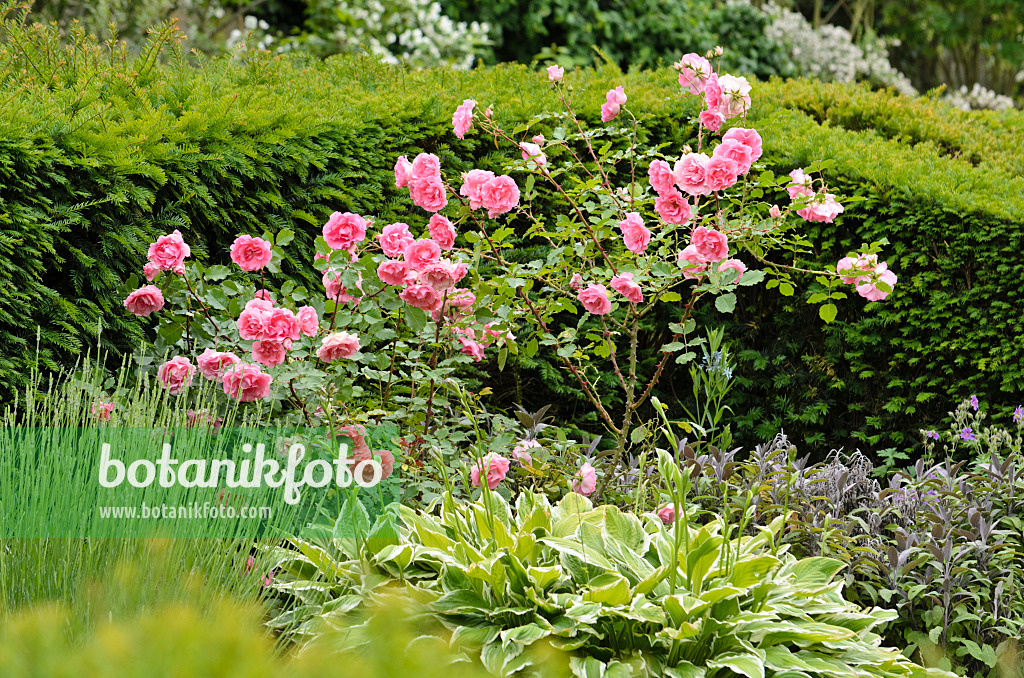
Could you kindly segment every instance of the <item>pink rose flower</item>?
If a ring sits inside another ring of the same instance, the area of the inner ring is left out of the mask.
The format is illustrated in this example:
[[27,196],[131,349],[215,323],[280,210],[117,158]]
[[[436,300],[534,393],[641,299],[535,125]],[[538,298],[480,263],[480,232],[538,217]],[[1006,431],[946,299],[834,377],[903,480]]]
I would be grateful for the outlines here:
[[892,271],[888,270],[887,263],[879,263],[872,276],[860,280],[856,285],[856,290],[859,295],[871,301],[880,301],[885,299],[891,292],[877,288],[877,282],[885,283],[891,289],[895,287],[897,281],[897,277]]
[[729,75],[724,75],[718,78],[718,83],[722,91],[721,97],[717,107],[718,111],[727,119],[745,114],[749,110],[751,102],[750,94],[751,86],[746,78]]
[[159,268],[153,264],[147,261],[147,262],[143,267],[143,271],[147,281],[152,282],[160,272]]
[[694,279],[703,275],[707,267],[707,261],[698,251],[695,245],[690,244],[680,252],[678,259],[679,264],[683,271],[684,277],[690,279]]
[[745,265],[739,259],[728,259],[719,264],[718,270],[720,273],[728,270],[732,270],[736,272],[735,279],[730,281],[727,276],[724,281],[738,283],[740,279],[747,270]]
[[681,60],[675,66],[680,71],[679,80],[679,85],[691,94],[698,95],[703,91],[704,85],[713,72],[712,66],[706,58],[695,53],[690,53],[683,56]]
[[848,257],[842,258],[837,264],[837,272],[840,276],[841,281],[845,284],[856,284],[863,279],[865,275],[869,274],[875,270],[878,266],[877,255],[871,254],[860,254],[856,258]]
[[178,356],[160,365],[158,371],[157,378],[160,385],[172,395],[178,395],[191,384],[195,368],[187,358]]
[[707,195],[712,191],[706,184],[706,168],[710,158],[702,153],[689,153],[681,158],[675,165],[674,170],[675,180],[680,189],[694,196]]
[[738,178],[738,169],[736,164],[733,160],[721,156],[711,157],[706,166],[705,183],[706,187],[712,191],[720,191],[730,187],[735,184]]
[[535,143],[525,142],[521,142],[519,145],[522,152],[522,158],[526,162],[529,169],[543,170],[546,165],[547,160],[539,145]]
[[[337,302],[335,304],[347,304],[354,301],[358,304],[361,298],[348,294],[345,286],[341,284],[341,274],[333,268],[328,268],[324,273],[322,277],[322,281],[325,287],[326,300]],[[357,288],[361,289],[361,279],[357,281]]]
[[500,455],[492,452],[484,456],[480,459],[472,462],[470,470],[470,475],[472,486],[477,487],[481,485],[481,475],[483,474],[489,489],[494,490],[505,477],[508,472],[510,464],[508,460]]
[[407,246],[403,254],[405,262],[410,268],[417,269],[421,269],[428,264],[438,261],[440,257],[441,250],[438,244],[434,241],[430,239],[420,239],[414,241]]
[[570,281],[570,287],[575,290],[579,291],[583,286],[582,276],[577,272],[572,275]]
[[298,320],[301,332],[307,336],[314,337],[318,333],[319,325],[319,318],[316,309],[307,305],[299,308],[296,315]]
[[753,162],[751,151],[749,147],[734,139],[724,139],[722,143],[716,147],[713,153],[713,157],[721,157],[732,161],[735,165],[738,174],[742,175],[748,172]]
[[403,188],[408,185],[412,174],[412,165],[408,160],[406,156],[400,156],[396,162],[394,169],[396,188]]
[[269,290],[263,289],[259,289],[254,294],[254,300],[257,300],[269,303],[271,308],[275,302]]
[[237,264],[243,271],[255,271],[261,269],[271,262],[272,256],[271,243],[261,238],[254,238],[247,235],[243,235],[236,238],[230,249],[230,256],[233,262]]
[[643,300],[643,295],[641,287],[633,279],[633,273],[623,272],[613,277],[610,284],[613,289],[621,294],[634,304],[640,304]]
[[672,224],[684,224],[691,220],[693,215],[690,204],[682,194],[673,187],[655,199],[655,208],[661,218],[666,222]]
[[161,270],[172,271],[183,267],[183,260],[190,255],[190,247],[184,243],[181,233],[176,229],[170,234],[159,236],[155,242],[151,244],[148,250],[148,260],[151,265]]
[[387,285],[398,286],[406,284],[406,279],[408,271],[408,266],[405,261],[389,260],[385,260],[378,266],[377,273],[379,279]]
[[443,299],[434,289],[428,285],[422,284],[413,284],[406,287],[400,294],[401,299],[411,306],[427,311],[434,311],[440,307]]
[[100,421],[110,421],[114,406],[113,402],[96,401],[91,404],[90,412],[94,418]]
[[328,246],[336,250],[346,250],[350,248],[356,243],[365,239],[367,223],[361,216],[348,212],[344,213],[334,212],[324,226],[322,233]]
[[287,339],[298,340],[301,335],[301,327],[298,319],[291,310],[282,308],[275,308],[264,312],[263,322],[264,326],[264,332],[258,339],[282,342]]
[[539,449],[543,446],[536,440],[520,440],[517,445],[513,447],[511,454],[512,458],[522,466],[532,466],[533,457],[527,450],[534,449]]
[[617,117],[621,110],[621,105],[606,102],[606,103],[601,106],[601,118],[602,122],[608,122]]
[[843,206],[835,200],[835,195],[826,193],[824,194],[818,194],[815,199],[804,208],[797,210],[797,214],[809,222],[824,222],[831,223],[838,214],[844,211]]
[[336,332],[323,337],[321,347],[317,349],[317,356],[324,362],[330,363],[338,359],[349,359],[360,350],[360,343],[357,335],[346,332]]
[[812,197],[815,193],[812,187],[812,177],[804,173],[802,169],[796,169],[790,172],[791,184],[787,187],[787,191],[791,199],[795,199],[798,197]]
[[376,236],[379,243],[385,255],[392,258],[401,256],[407,246],[412,243],[415,239],[411,233],[407,224],[399,222],[387,225],[383,228],[381,233]]
[[483,188],[489,181],[495,178],[494,173],[489,171],[477,169],[473,169],[468,172],[463,174],[463,184],[460,189],[460,194],[469,199],[470,209],[476,210],[484,205],[483,193]]
[[442,316],[454,321],[458,320],[470,314],[477,298],[469,289],[457,288],[448,292],[446,297],[438,298],[435,308],[431,309],[432,319],[436,322],[440,322]]
[[375,452],[375,454],[379,459],[382,471],[381,480],[385,480],[390,477],[393,473],[395,462],[395,457],[391,451],[384,449]]
[[465,276],[462,266],[454,264],[450,261],[445,259],[424,265],[420,270],[420,282],[431,287],[442,296],[444,292],[453,288]]
[[675,181],[675,177],[669,164],[663,160],[655,160],[650,163],[648,172],[650,184],[654,189],[658,195],[662,195],[674,188]]
[[137,316],[148,316],[162,309],[166,303],[160,289],[153,285],[146,285],[130,293],[123,303],[126,309],[131,313]]
[[287,349],[285,343],[281,341],[254,341],[252,347],[252,354],[254,361],[269,367],[273,367],[283,363],[287,354]]
[[778,205],[773,205],[769,210],[769,217],[776,219],[781,217],[781,211]]
[[456,337],[461,344],[460,352],[471,357],[472,357],[475,362],[481,362],[484,357],[484,348],[479,342],[464,336]]
[[586,311],[595,315],[603,315],[609,313],[611,309],[611,303],[608,297],[606,288],[603,285],[591,283],[587,288],[579,292],[577,297],[584,307]]
[[639,213],[631,212],[626,214],[626,219],[620,222],[620,228],[623,234],[623,239],[626,247],[633,253],[640,254],[644,252],[649,245],[651,234],[650,230],[645,227]]
[[574,479],[574,483],[572,487],[572,491],[585,496],[592,494],[596,490],[597,480],[596,469],[588,462],[584,462]]
[[429,219],[428,228],[431,239],[439,246],[441,250],[448,251],[453,248],[456,236],[456,232],[453,223],[446,217],[439,214],[435,214]]
[[352,457],[353,461],[357,462],[370,459],[372,453],[368,444],[365,439],[366,432],[364,426],[357,424],[338,427],[338,437],[345,437],[352,440]]
[[717,132],[724,121],[724,117],[716,110],[703,110],[699,116],[699,123],[712,132]]
[[728,245],[727,236],[720,232],[714,229],[708,229],[702,226],[699,226],[694,229],[691,240],[701,257],[707,262],[714,262],[719,261],[728,256]]
[[658,509],[657,514],[658,518],[666,525],[672,524],[675,520],[675,508],[673,504],[667,504]]
[[757,130],[736,127],[729,130],[723,135],[723,141],[727,141],[731,140],[736,141],[748,147],[751,151],[750,155],[752,163],[757,161],[762,155],[762,140]]
[[552,65],[547,68],[547,72],[549,81],[555,83],[559,82],[563,79],[564,73],[564,68],[557,65]]
[[411,170],[411,177],[414,182],[426,181],[435,179],[439,180],[441,176],[440,169],[440,160],[436,155],[429,153],[421,153],[416,156],[412,163]]
[[251,340],[259,340],[263,335],[265,331],[265,317],[267,310],[257,307],[243,309],[238,319],[237,323],[239,334],[242,339]]
[[273,381],[271,375],[262,372],[259,365],[240,363],[225,372],[223,379],[223,389],[225,394],[242,402],[252,402],[265,398],[269,395],[270,385]]
[[497,216],[508,212],[519,204],[520,192],[514,180],[509,175],[501,175],[491,179],[481,188],[481,196],[483,205],[488,211],[488,216],[493,219]]
[[621,110],[621,106],[625,104],[627,99],[622,85],[606,92],[606,102],[601,109],[603,122],[607,122],[617,117]]
[[717,74],[712,73],[705,83],[701,93],[702,93],[707,110],[716,110],[721,101],[722,91]]
[[446,190],[441,177],[437,176],[421,180],[415,180],[411,185],[410,195],[414,204],[427,211],[436,213],[445,207],[448,203]]
[[197,357],[197,365],[200,372],[205,378],[211,381],[221,382],[225,371],[240,362],[240,358],[232,352],[221,352],[208,348],[204,352]]
[[475,101],[471,99],[465,99],[461,105],[455,111],[452,121],[455,134],[458,138],[463,139],[465,135],[471,127],[473,116],[472,110],[476,105]]

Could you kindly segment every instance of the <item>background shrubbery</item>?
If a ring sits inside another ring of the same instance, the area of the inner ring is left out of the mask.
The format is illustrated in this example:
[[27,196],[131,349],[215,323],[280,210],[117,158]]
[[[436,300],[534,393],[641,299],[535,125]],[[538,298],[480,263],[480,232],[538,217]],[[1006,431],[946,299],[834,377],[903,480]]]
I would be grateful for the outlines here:
[[[63,52],[53,31],[9,26],[0,59],[6,75],[0,89],[0,249],[0,281],[10,292],[0,296],[0,382],[8,397],[37,355],[47,368],[69,363],[85,348],[97,345],[122,352],[146,343],[143,333],[121,307],[125,282],[155,235],[180,228],[200,258],[242,233],[289,227],[298,233],[293,251],[298,261],[331,210],[371,214],[379,223],[422,220],[393,186],[394,157],[429,150],[454,170],[469,170],[456,156],[496,169],[489,142],[473,135],[460,142],[451,133],[451,111],[466,96],[496,107],[498,118],[513,123],[557,106],[541,74],[513,65],[460,74],[452,71],[413,72],[360,59],[333,59],[316,64],[255,54],[244,65],[205,60],[196,69],[175,46],[166,51],[167,65],[155,63],[161,41],[173,44],[171,28],[161,31],[141,57],[103,50],[81,35]],[[741,298],[736,315],[713,318],[730,324],[740,362],[734,406],[740,442],[751,443],[782,427],[819,454],[840,443],[876,449],[909,446],[919,426],[945,417],[948,403],[967,391],[980,394],[998,418],[1017,402],[1022,367],[1021,263],[1024,182],[1018,153],[1024,121],[1019,113],[965,113],[928,99],[911,99],[854,86],[773,81],[756,85],[755,104],[747,123],[763,133],[768,165],[783,173],[819,157],[834,161],[827,174],[839,193],[862,195],[837,224],[810,228],[811,259],[839,258],[855,242],[888,237],[890,264],[901,278],[893,297],[863,313],[860,298],[846,303],[836,324],[826,329],[802,301],[753,290]],[[606,89],[623,83],[645,134],[676,154],[691,135],[672,71],[622,73],[607,67],[568,75],[585,115],[594,122]],[[505,399],[538,406],[557,399],[563,418],[576,411],[558,371],[543,363],[522,363],[494,376],[493,388]],[[689,374],[665,375],[663,401],[686,392]],[[320,285],[314,269],[286,260],[282,273]],[[660,346],[662,329],[652,327],[649,347]]]

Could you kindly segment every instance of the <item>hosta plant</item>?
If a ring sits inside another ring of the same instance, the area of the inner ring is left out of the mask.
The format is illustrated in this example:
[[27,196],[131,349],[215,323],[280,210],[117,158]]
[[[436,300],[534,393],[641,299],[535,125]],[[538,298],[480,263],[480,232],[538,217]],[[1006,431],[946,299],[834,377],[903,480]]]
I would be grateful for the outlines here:
[[[512,507],[497,493],[485,491],[476,503],[458,503],[449,496],[425,512],[400,508],[400,527],[392,514],[379,519],[372,529],[356,509],[330,533],[297,540],[274,550],[278,568],[272,586],[280,595],[298,602],[270,623],[304,641],[314,640],[327,629],[344,626],[351,610],[397,587],[424,603],[426,611],[452,629],[455,640],[479,647],[479,660],[495,676],[543,674],[532,650],[548,646],[569,655],[571,669],[576,676],[663,676],[693,678],[717,676],[910,676],[943,675],[917,666],[895,650],[883,647],[875,627],[894,618],[892,611],[859,608],[843,599],[843,582],[834,580],[844,563],[828,558],[797,559],[779,546],[782,518],[752,534],[738,534],[721,518],[699,527],[687,521],[685,475],[663,457],[662,462],[675,484],[675,522],[666,514],[631,515],[609,505],[595,506],[585,497],[572,493],[553,506],[545,497],[524,491]],[[353,632],[352,643],[371,641]]]

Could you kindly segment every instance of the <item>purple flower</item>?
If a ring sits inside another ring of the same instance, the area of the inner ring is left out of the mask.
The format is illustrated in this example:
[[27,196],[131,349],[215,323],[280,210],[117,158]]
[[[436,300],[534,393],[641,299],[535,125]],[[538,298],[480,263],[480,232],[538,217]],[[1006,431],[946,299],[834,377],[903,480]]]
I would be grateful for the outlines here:
[[976,395],[971,395],[970,402],[971,406],[976,413],[979,408],[979,403],[978,399]]
[[963,441],[972,441],[976,439],[976,437],[971,427],[966,427],[960,431],[960,436]]
[[1015,423],[1020,423],[1024,418],[1024,406],[1018,405],[1013,412],[1012,417],[1012,421]]
[[934,430],[927,430],[925,434],[926,439],[933,439],[937,441],[941,438],[938,432]]

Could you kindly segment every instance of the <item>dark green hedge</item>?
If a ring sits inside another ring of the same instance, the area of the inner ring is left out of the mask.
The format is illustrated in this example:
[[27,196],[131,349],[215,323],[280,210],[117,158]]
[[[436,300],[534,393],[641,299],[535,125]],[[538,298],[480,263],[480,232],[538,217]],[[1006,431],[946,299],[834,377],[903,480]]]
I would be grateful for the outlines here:
[[[143,263],[145,246],[155,235],[179,227],[200,257],[229,243],[237,233],[289,226],[301,234],[291,252],[303,252],[331,210],[350,210],[373,215],[380,221],[425,221],[393,185],[393,158],[423,150],[437,152],[452,171],[496,164],[493,146],[477,135],[460,142],[450,133],[451,110],[470,96],[511,124],[557,105],[543,75],[516,65],[469,72],[407,72],[359,59],[336,59],[314,65],[278,59],[233,66],[222,62],[189,63],[172,51],[165,66],[89,53],[73,62],[52,48],[29,58],[5,48],[0,120],[0,373],[6,397],[22,382],[35,354],[37,325],[43,365],[67,364],[95,342],[101,317],[103,346],[122,352],[144,341],[144,329],[123,311],[118,287]],[[828,176],[842,192],[866,197],[848,210],[838,224],[810,228],[821,260],[832,261],[860,241],[888,237],[887,259],[901,278],[896,291],[885,303],[868,305],[858,298],[843,306],[838,323],[826,328],[802,301],[752,289],[733,317],[720,318],[738,341],[741,387],[734,404],[743,439],[752,440],[779,426],[821,448],[850,443],[873,448],[908,445],[909,433],[944,416],[957,398],[973,392],[1006,410],[1022,398],[1024,267],[1020,261],[1024,184],[1016,168],[1020,158],[998,146],[1020,138],[1024,116],[954,113],[927,100],[911,101],[858,88],[775,81],[756,85],[750,124],[763,132],[767,160],[782,172],[822,157],[835,159]],[[692,132],[682,121],[687,110],[670,71],[622,73],[608,69],[568,75],[574,95],[593,121],[608,87],[623,83],[650,139],[680,147]],[[563,388],[557,370],[534,364],[494,377],[498,393],[528,393],[539,404]],[[687,374],[667,375],[664,397],[688,392]],[[292,261],[284,272],[317,281],[305,262]],[[562,399],[566,417],[587,411]]]

